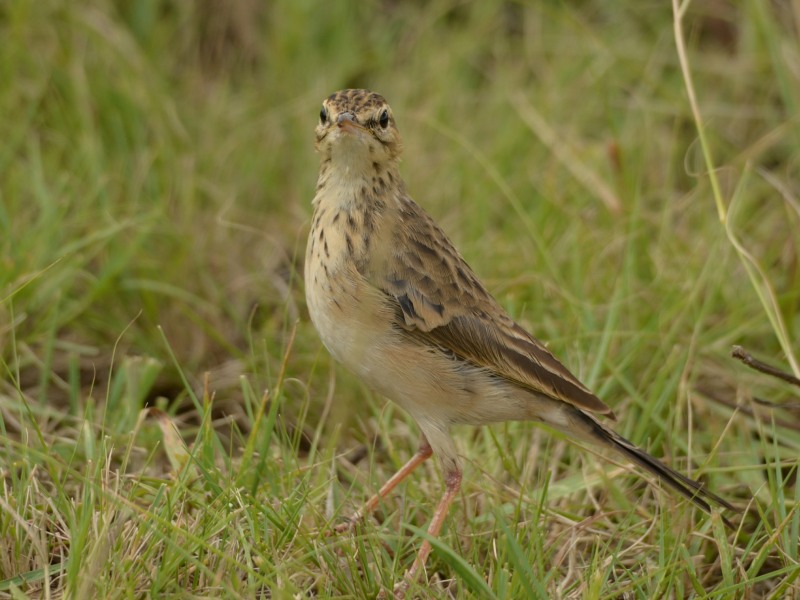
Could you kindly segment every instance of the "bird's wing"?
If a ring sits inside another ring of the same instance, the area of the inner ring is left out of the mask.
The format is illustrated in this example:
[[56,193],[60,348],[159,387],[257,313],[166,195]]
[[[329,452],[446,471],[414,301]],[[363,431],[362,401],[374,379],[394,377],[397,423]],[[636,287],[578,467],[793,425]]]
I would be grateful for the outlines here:
[[579,408],[614,418],[613,411],[576,378],[547,348],[511,319],[498,303],[486,290],[443,232],[419,206],[409,200],[401,209],[404,225],[396,230],[391,258],[382,265],[380,277],[369,276],[370,281],[385,294],[388,302],[392,303],[398,316],[398,325],[419,341],[446,349],[458,357],[528,389],[571,404]]

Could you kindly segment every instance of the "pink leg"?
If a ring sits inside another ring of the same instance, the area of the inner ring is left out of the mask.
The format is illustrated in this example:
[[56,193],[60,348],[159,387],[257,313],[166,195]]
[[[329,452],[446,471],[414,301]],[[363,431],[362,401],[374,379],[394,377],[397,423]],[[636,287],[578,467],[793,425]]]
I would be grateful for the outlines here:
[[[451,504],[460,488],[462,477],[461,471],[457,469],[446,474],[445,480],[445,492],[436,509],[427,533],[432,537],[438,537]],[[404,581],[395,588],[395,598],[403,598],[410,583],[416,580],[420,571],[424,569],[428,557],[432,549],[430,542],[426,539],[422,544],[415,560],[405,577]]]
[[336,526],[335,533],[342,533],[351,529],[360,520],[375,509],[381,501],[385,497],[392,492],[394,488],[414,471],[419,465],[432,456],[432,449],[426,438],[423,438],[419,449],[415,455],[402,467],[379,489],[378,493],[371,497],[362,508],[349,518],[346,522]]

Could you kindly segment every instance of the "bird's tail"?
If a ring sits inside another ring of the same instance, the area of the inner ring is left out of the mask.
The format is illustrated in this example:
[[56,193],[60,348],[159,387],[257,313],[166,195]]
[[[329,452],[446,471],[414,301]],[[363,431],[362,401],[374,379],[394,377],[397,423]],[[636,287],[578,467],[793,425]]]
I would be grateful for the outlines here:
[[[737,511],[731,504],[719,496],[706,489],[704,485],[669,467],[660,461],[604,425],[592,416],[578,409],[572,409],[570,416],[573,423],[577,421],[584,435],[586,440],[603,446],[612,448],[635,464],[656,476],[664,483],[707,513],[712,512],[709,502],[733,511]],[[735,529],[732,523],[723,516],[722,520],[730,529]]]

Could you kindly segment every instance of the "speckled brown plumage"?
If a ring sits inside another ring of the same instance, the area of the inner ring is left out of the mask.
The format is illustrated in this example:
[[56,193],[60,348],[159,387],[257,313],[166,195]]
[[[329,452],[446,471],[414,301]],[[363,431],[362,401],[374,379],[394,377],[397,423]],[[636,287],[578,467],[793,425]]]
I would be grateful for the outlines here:
[[[321,161],[305,267],[306,296],[311,318],[332,355],[372,387],[400,405],[413,416],[424,434],[419,453],[369,501],[356,518],[371,510],[384,495],[433,452],[442,461],[447,488],[428,531],[436,536],[461,479],[461,469],[448,429],[455,423],[481,424],[507,420],[537,420],[567,433],[572,438],[608,446],[649,471],[706,511],[710,511],[707,499],[730,509],[730,505],[695,482],[656,460],[603,425],[593,414],[614,418],[612,411],[553,356],[549,350],[515,322],[491,296],[439,226],[407,193],[397,168],[402,147],[393,114],[382,96],[365,90],[343,90],[324,100],[316,135]],[[408,575],[413,578],[423,566],[431,547],[426,541]]]

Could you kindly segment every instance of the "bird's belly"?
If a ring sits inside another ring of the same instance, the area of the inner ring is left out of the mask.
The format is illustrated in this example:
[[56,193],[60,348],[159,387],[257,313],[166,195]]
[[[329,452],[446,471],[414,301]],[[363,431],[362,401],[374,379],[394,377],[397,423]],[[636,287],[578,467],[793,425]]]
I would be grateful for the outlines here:
[[349,303],[344,303],[343,298],[311,294],[308,299],[309,312],[324,344],[333,357],[375,391],[394,401],[418,420],[423,419],[444,424],[463,423],[477,424],[531,417],[518,394],[514,393],[512,386],[480,369],[450,356],[435,348],[419,344],[391,325],[391,315],[384,315],[386,321],[381,322],[371,317],[372,313]]
[[394,324],[396,315],[378,290],[371,285],[351,266],[307,261],[305,277],[307,304],[310,316],[325,346],[334,358],[374,390],[397,403],[416,418],[443,423],[483,423],[534,417],[526,407],[525,393],[484,370],[461,360],[433,346],[420,343]]
[[354,268],[323,266],[307,263],[306,280],[306,300],[311,319],[323,343],[334,358],[356,374],[371,381],[371,375],[380,364],[381,347],[387,344],[386,338],[391,334],[390,315],[385,315],[377,290],[373,289]]

